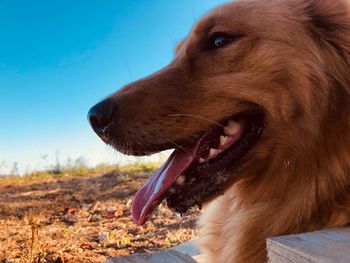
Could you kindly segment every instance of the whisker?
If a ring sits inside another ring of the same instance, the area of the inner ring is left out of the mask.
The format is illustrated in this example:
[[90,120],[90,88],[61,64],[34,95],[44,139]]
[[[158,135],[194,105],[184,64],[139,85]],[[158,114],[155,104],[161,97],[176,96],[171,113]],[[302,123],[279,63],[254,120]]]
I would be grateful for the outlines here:
[[175,146],[176,146],[176,148],[180,149],[188,153],[190,153],[190,152],[181,146],[177,144],[173,141],[171,139],[165,138],[166,142],[167,141]]
[[168,115],[168,117],[191,117],[206,121],[213,124],[217,125],[221,127],[225,127],[223,125],[217,122],[204,117],[199,116],[190,114],[170,114],[172,115]]
[[174,125],[174,122],[170,121],[161,121],[161,124],[164,124],[168,126],[169,125],[171,125],[172,128],[178,128],[184,130],[193,130],[193,128],[191,127],[183,127],[179,125]]

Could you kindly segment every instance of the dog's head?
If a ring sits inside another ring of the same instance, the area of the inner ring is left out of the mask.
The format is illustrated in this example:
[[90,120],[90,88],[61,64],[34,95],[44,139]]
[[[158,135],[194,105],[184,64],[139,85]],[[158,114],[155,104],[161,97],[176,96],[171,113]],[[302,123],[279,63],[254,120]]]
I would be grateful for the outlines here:
[[145,155],[174,148],[174,152],[162,167],[152,177],[149,183],[139,191],[134,201],[133,214],[137,222],[143,223],[153,208],[166,198],[170,207],[180,212],[184,212],[194,205],[199,205],[221,194],[239,180],[246,178],[256,178],[270,174],[283,174],[292,165],[312,154],[332,128],[325,125],[331,118],[340,119],[347,111],[345,105],[349,94],[345,87],[350,87],[349,75],[350,25],[349,10],[345,0],[285,0],[255,1],[231,2],[213,11],[199,21],[187,38],[177,45],[174,60],[162,70],[146,78],[128,85],[91,109],[89,115],[90,122],[97,133],[104,141],[124,153],[134,155]]

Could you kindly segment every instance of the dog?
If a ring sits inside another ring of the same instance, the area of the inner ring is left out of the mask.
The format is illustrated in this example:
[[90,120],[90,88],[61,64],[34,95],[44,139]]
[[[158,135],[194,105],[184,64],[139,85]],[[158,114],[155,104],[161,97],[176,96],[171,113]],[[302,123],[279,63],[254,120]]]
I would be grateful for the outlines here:
[[158,204],[165,198],[170,208],[182,214],[194,206],[205,206],[204,213],[199,222],[199,245],[207,255],[208,262],[267,262],[266,238],[347,225],[350,220],[350,15],[349,1],[344,0],[248,0],[230,2],[212,11],[200,20],[186,38],[177,45],[173,61],[166,67],[150,76],[130,84],[96,105],[89,112],[88,117],[93,128],[103,141],[126,154],[141,156],[174,148],[170,157],[135,196],[132,209],[133,218],[139,224],[143,224]]

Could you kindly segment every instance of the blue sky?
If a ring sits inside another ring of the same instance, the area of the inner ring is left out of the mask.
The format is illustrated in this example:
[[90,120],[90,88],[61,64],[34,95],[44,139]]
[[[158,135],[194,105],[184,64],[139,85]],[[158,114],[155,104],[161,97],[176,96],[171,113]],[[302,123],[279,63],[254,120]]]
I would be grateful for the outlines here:
[[74,159],[83,156],[92,165],[103,162],[115,163],[124,161],[125,157],[106,146],[94,135],[87,122],[86,115],[88,109],[101,99],[129,82],[145,76],[159,69],[171,61],[174,47],[179,40],[186,36],[195,21],[202,15],[212,8],[227,1],[223,0],[109,0],[97,1],[39,0],[33,1],[11,0],[0,0],[0,121],[0,174],[10,171],[14,161],[18,163],[21,172],[45,168],[54,163],[57,155],[63,164],[69,157]]

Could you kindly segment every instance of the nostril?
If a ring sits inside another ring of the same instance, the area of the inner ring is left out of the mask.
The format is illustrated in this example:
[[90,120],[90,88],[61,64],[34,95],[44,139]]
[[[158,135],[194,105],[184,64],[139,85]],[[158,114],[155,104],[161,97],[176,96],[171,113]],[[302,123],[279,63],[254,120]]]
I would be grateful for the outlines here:
[[101,136],[105,137],[108,135],[103,133],[110,129],[107,129],[112,120],[114,109],[111,99],[107,99],[97,104],[91,108],[88,114],[88,119],[94,131],[101,137]]
[[101,122],[97,116],[91,115],[90,114],[89,119],[90,124],[94,130],[97,130],[102,132],[105,127],[105,125]]

